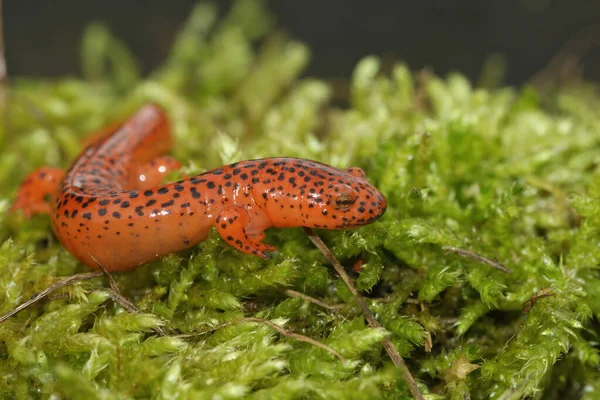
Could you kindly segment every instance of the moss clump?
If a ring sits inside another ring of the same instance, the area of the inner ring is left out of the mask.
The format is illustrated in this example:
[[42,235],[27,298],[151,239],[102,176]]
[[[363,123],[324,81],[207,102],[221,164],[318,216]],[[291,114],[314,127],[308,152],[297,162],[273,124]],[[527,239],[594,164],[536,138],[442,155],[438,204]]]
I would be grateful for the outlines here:
[[[194,173],[241,159],[287,155],[316,159],[339,167],[360,166],[389,199],[388,212],[379,222],[353,231],[320,232],[337,257],[348,267],[362,262],[356,281],[385,330],[368,328],[351,295],[301,229],[273,230],[266,239],[280,250],[270,262],[235,252],[214,233],[196,248],[115,276],[120,289],[143,312],[131,315],[110,301],[104,278],[76,283],[0,325],[0,395],[4,398],[276,398],[409,398],[408,388],[381,348],[381,339],[388,336],[404,356],[427,398],[553,398],[573,396],[592,399],[600,383],[595,318],[600,314],[600,184],[598,146],[600,142],[600,97],[595,86],[584,84],[562,89],[543,101],[533,88],[474,89],[460,74],[416,80],[403,64],[382,74],[378,59],[368,56],[355,67],[347,110],[329,106],[330,88],[321,80],[298,77],[309,58],[309,50],[301,43],[269,33],[273,22],[259,1],[240,0],[223,20],[217,21],[215,7],[201,3],[194,11],[164,64],[148,77],[141,77],[133,55],[101,25],[90,26],[83,40],[84,79],[45,81],[20,78],[12,80],[10,105],[0,126],[0,312],[6,312],[64,276],[86,271],[53,239],[47,217],[27,221],[6,212],[20,181],[28,172],[41,165],[67,166],[79,151],[82,137],[150,101],[162,105],[171,116],[177,145],[172,153],[184,162],[184,173]],[[262,318],[327,345],[347,359],[345,364],[325,349],[282,335],[271,326],[242,318]],[[510,266],[512,275],[444,250],[448,246],[468,250]],[[338,307],[334,311],[282,292],[286,287]],[[162,338],[152,330],[160,326],[170,334]]]

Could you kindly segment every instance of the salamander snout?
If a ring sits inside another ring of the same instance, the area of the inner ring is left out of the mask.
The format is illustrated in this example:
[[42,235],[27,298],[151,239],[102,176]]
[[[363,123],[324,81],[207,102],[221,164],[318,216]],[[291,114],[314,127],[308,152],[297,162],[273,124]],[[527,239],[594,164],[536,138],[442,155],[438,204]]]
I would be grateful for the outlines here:
[[273,227],[296,227],[300,226],[327,229],[346,229],[373,223],[386,212],[387,204],[385,196],[367,180],[365,173],[359,168],[339,169],[313,161],[300,159],[278,159],[273,164],[273,168],[264,168],[265,178],[255,187],[256,198],[260,200],[259,204],[266,210]]
[[335,181],[325,185],[323,191],[316,192],[307,199],[312,204],[311,208],[314,215],[309,220],[313,222],[314,226],[329,229],[345,229],[369,224],[377,220],[385,213],[387,206],[387,200],[382,193],[368,182],[363,171],[358,168],[347,168]]

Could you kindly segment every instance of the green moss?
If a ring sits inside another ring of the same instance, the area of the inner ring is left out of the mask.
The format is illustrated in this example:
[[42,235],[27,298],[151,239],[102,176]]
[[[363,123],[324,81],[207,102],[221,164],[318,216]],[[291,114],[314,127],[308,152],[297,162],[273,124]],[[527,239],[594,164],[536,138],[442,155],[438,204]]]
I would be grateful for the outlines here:
[[[305,45],[272,32],[273,20],[260,1],[240,0],[220,21],[214,4],[197,5],[163,64],[148,76],[141,76],[134,55],[102,25],[89,26],[82,40],[84,79],[12,79],[10,105],[0,124],[0,310],[5,313],[66,275],[87,271],[53,238],[47,217],[28,219],[7,212],[18,185],[26,174],[40,165],[67,167],[79,151],[82,138],[150,101],[164,106],[172,121],[176,145],[173,151],[188,175],[242,159],[287,155],[316,159],[339,167],[360,166],[388,198],[388,211],[380,221],[360,229],[319,233],[348,270],[362,264],[353,277],[384,329],[369,329],[351,294],[301,229],[269,230],[266,240],[279,248],[277,256],[268,261],[234,251],[212,230],[209,239],[192,249],[115,276],[120,289],[142,312],[130,315],[111,300],[103,277],[66,287],[0,324],[0,398],[211,398],[298,399],[409,398],[408,387],[383,350],[380,341],[387,336],[406,359],[427,398],[557,398],[563,395],[586,398],[600,383],[595,318],[600,317],[600,179],[598,158],[600,123],[598,86],[578,83],[542,97],[534,88],[495,88],[502,65],[490,64],[479,89],[459,74],[415,76],[401,63],[384,75],[377,57],[366,57],[355,67],[346,110],[330,106],[330,86],[318,79],[301,77],[311,52]],[[331,347],[347,360],[343,363],[326,349],[278,333],[272,326],[242,318],[262,318]],[[510,267],[511,275],[446,250],[447,246],[468,250]],[[283,293],[289,288],[339,307],[331,309]],[[169,335],[155,334],[159,326]]]

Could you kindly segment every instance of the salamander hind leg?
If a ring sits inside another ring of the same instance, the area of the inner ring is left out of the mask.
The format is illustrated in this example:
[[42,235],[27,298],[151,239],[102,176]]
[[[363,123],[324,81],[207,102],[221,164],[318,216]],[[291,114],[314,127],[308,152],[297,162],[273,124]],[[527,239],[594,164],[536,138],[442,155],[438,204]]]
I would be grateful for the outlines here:
[[215,219],[215,223],[217,230],[222,238],[228,243],[237,249],[245,253],[257,255],[266,259],[270,258],[269,252],[274,252],[276,248],[262,242],[265,236],[264,232],[252,233],[248,232],[250,217],[247,212],[243,207],[236,205],[231,205],[223,208]]

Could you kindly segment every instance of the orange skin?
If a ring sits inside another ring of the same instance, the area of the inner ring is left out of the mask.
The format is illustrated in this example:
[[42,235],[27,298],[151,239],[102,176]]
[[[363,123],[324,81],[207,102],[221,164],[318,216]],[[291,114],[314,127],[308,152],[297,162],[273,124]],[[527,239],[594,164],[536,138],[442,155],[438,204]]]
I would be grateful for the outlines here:
[[275,248],[262,242],[267,228],[306,227],[330,229],[344,229],[372,223],[386,211],[386,198],[366,180],[363,172],[357,168],[342,170],[312,161],[294,158],[276,158],[242,161],[175,182],[160,185],[164,173],[179,167],[179,162],[163,155],[171,146],[170,126],[164,112],[156,106],[147,104],[122,124],[118,124],[109,132],[104,132],[84,150],[66,173],[59,169],[43,167],[30,174],[19,189],[12,210],[21,210],[28,216],[37,213],[50,213],[54,232],[59,240],[74,256],[91,268],[99,268],[92,256],[109,271],[127,270],[169,254],[193,246],[207,238],[210,228],[214,225],[222,238],[229,244],[243,252],[267,258]]

